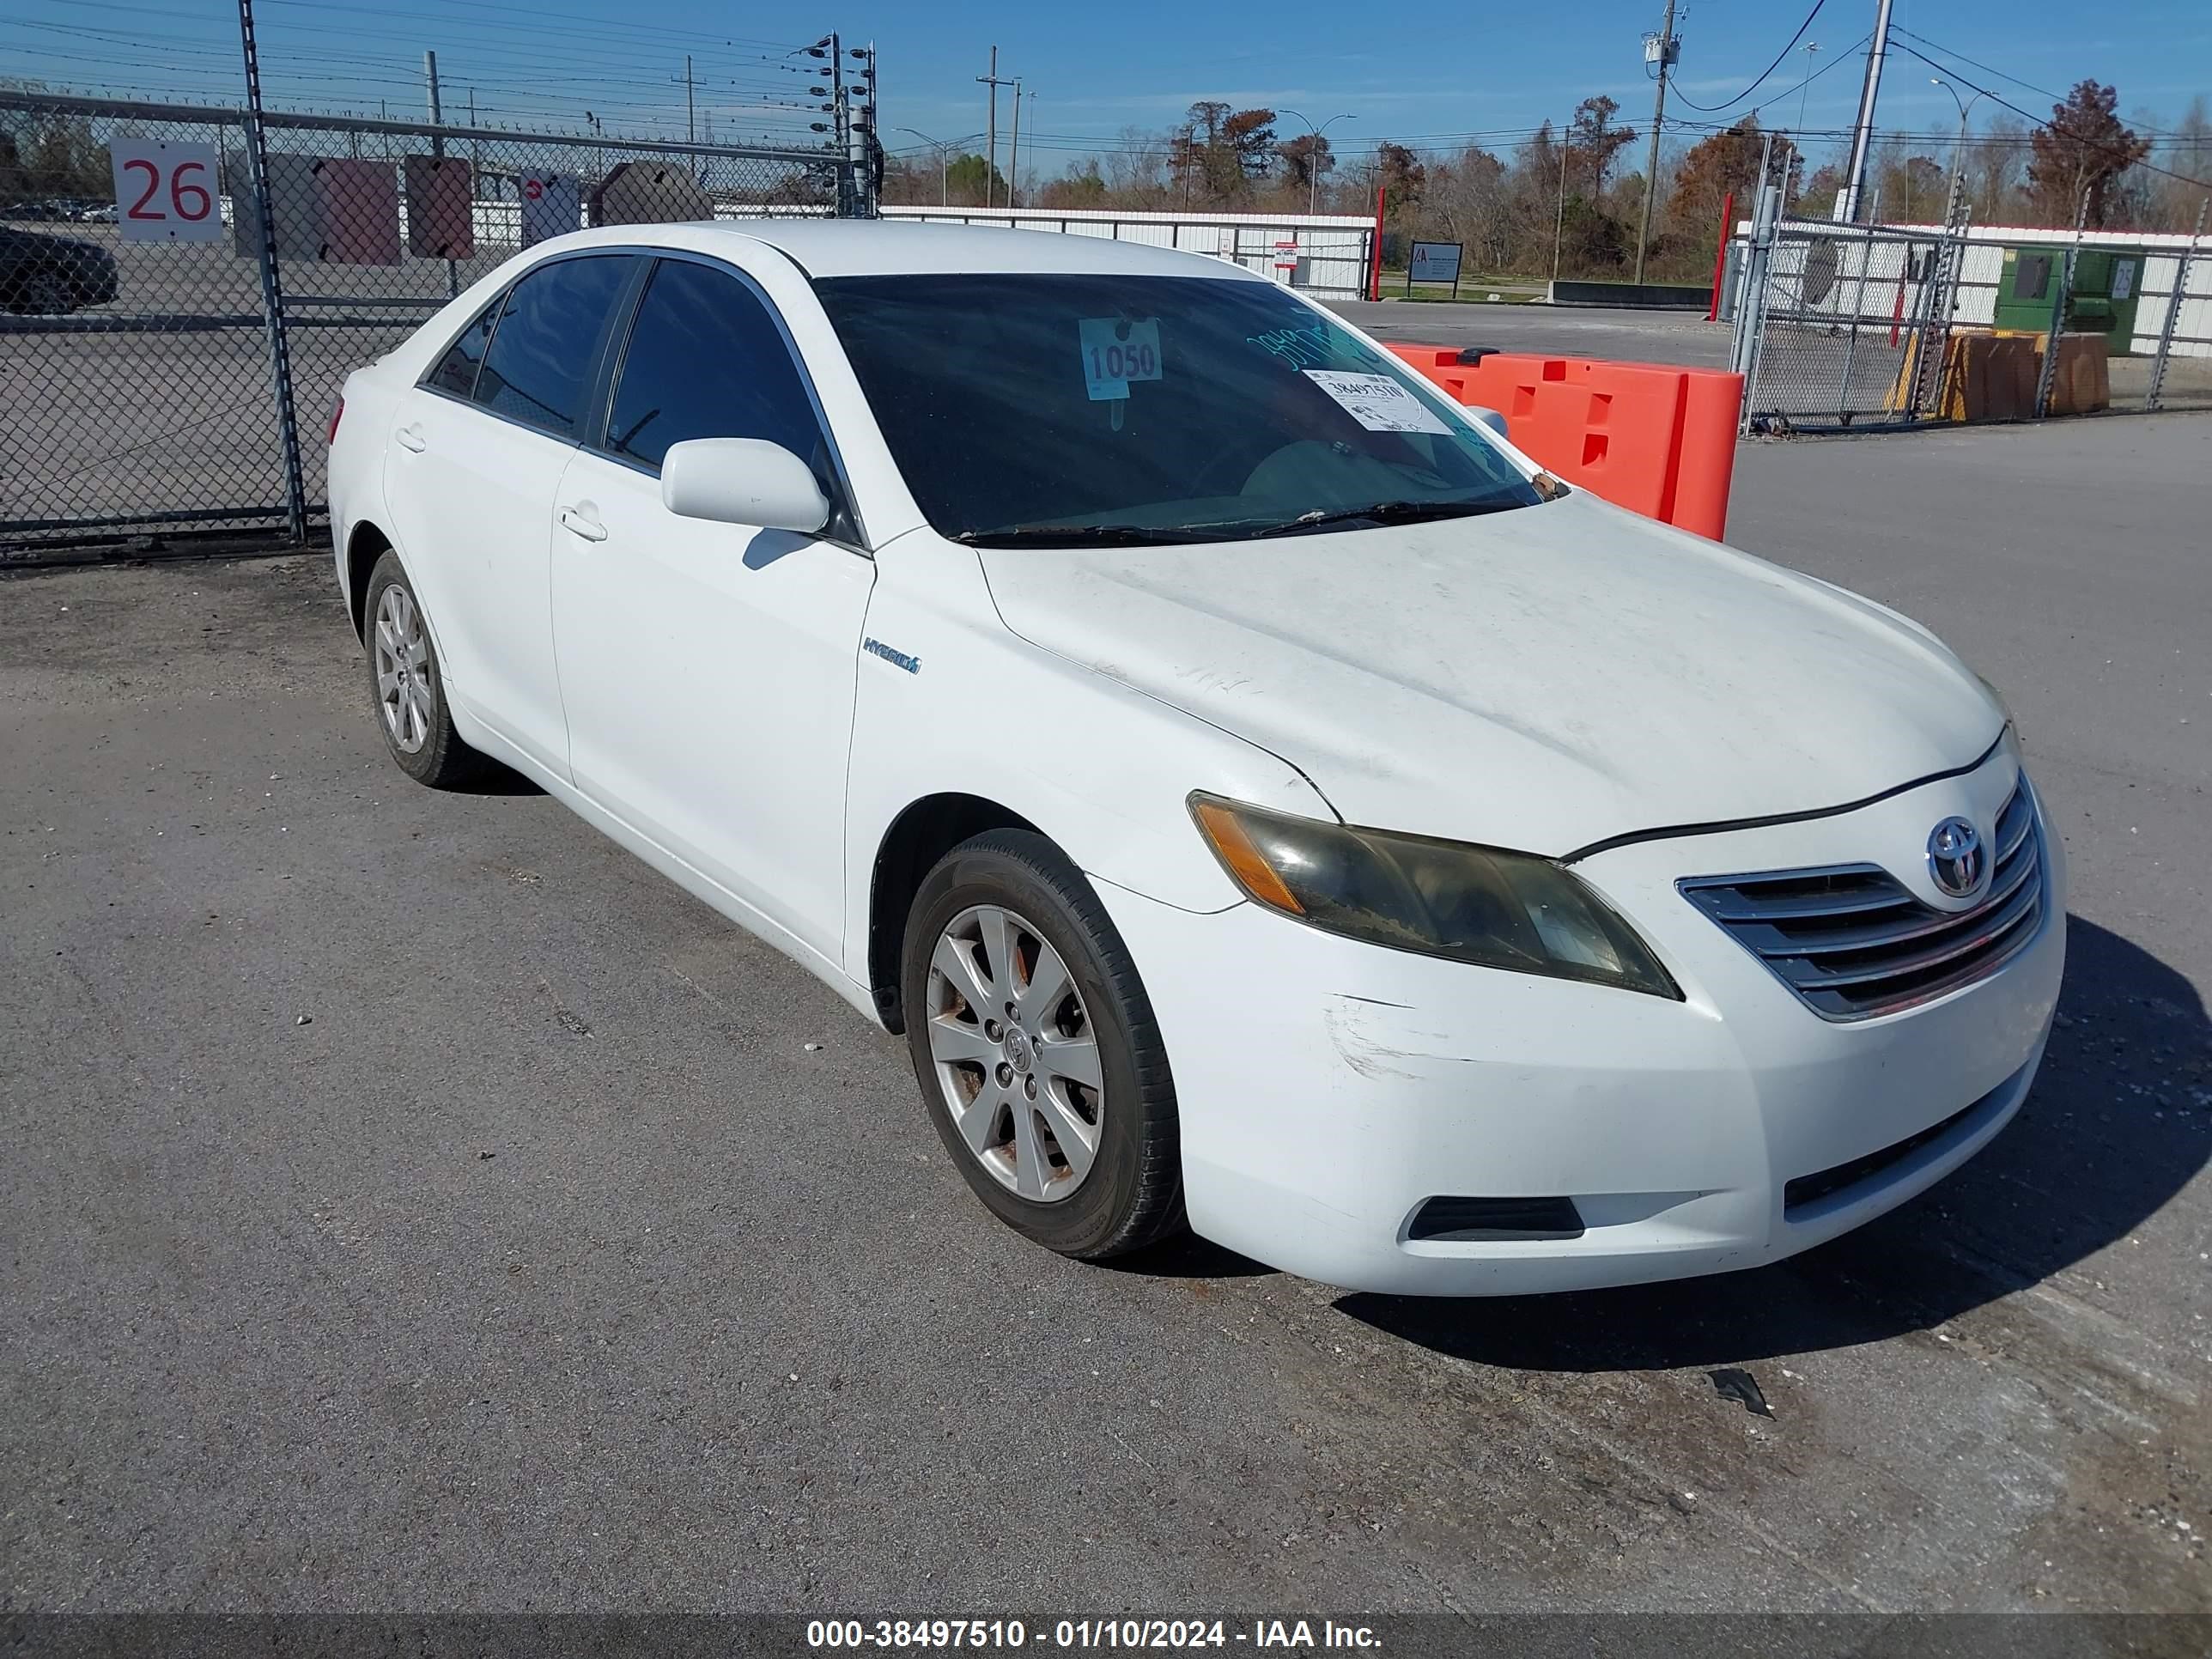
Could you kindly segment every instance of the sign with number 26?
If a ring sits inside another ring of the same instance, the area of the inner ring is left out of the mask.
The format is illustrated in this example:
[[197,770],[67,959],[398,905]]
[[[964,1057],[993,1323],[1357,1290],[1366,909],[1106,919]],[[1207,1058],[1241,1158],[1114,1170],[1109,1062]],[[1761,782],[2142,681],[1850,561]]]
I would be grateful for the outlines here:
[[215,241],[224,234],[218,192],[218,156],[213,145],[117,137],[110,144],[120,237],[124,241],[147,242]]

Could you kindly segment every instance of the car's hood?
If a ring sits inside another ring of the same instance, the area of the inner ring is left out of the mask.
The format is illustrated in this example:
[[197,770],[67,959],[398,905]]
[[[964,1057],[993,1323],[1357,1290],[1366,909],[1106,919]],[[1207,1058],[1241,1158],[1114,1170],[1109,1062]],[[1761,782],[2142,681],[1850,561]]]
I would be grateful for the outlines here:
[[1018,635],[1255,743],[1302,769],[1347,822],[1559,854],[1624,833],[1826,810],[1974,761],[2001,735],[2004,714],[1978,679],[1928,632],[1867,600],[1579,495],[1489,516],[1395,528],[1180,547],[983,550],[988,582],[1003,619]]

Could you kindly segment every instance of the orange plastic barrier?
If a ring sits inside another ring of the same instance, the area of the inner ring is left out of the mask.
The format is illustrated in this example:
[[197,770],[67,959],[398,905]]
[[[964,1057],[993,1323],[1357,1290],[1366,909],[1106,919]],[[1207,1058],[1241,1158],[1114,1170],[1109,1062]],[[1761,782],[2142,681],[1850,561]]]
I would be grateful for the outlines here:
[[1462,364],[1458,349],[1393,344],[1389,348],[1463,404],[1492,407],[1505,416],[1513,443],[1559,477],[1625,507],[1716,540],[1724,534],[1742,392],[1742,378],[1730,372],[1496,352]]

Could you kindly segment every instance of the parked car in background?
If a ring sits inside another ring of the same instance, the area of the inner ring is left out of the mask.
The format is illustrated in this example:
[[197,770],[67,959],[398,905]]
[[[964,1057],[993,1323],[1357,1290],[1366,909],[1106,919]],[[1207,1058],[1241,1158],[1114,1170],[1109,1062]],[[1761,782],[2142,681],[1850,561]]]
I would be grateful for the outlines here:
[[92,243],[75,239],[0,227],[0,311],[20,315],[59,315],[114,301],[120,287],[118,267],[112,254]]
[[[1238,265],[1126,242],[938,226],[811,221],[620,227],[561,236],[506,263],[345,386],[332,421],[328,491],[338,581],[368,651],[372,705],[397,764],[436,786],[495,756],[906,1038],[927,1117],[981,1203],[1025,1236],[1084,1259],[1123,1253],[1179,1224],[1274,1266],[1370,1291],[1489,1295],[1621,1284],[1759,1266],[1838,1236],[1925,1189],[1996,1136],[2027,1094],[2052,1024],[2064,951],[2064,861],[1994,692],[1923,628],[1875,604],[1571,491],[1328,310]],[[833,1118],[699,1124],[700,1134],[793,1134],[828,1150],[881,1134],[885,1101],[854,1097]]]

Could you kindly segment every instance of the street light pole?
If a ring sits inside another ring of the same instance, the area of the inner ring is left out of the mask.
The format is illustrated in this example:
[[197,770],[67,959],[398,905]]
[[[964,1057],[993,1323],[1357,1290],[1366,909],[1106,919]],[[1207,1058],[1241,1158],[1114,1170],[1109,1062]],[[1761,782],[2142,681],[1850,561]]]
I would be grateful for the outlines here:
[[[1978,90],[1972,98],[1960,101],[1956,88],[1942,77],[1930,77],[1930,84],[1942,88],[1952,96],[1960,115],[1960,126],[1954,149],[1951,186],[1948,194],[1950,204],[1954,207],[1959,200],[1963,188],[1963,160],[1967,135],[1969,114],[1973,104],[1989,94]],[[1950,210],[1947,207],[1947,222]]]
[[949,143],[937,140],[911,127],[902,126],[895,130],[899,132],[910,133],[922,140],[937,151],[940,163],[940,206],[949,206],[949,167],[948,161]]
[[1318,153],[1328,127],[1337,120],[1358,118],[1355,114],[1346,112],[1331,116],[1316,127],[1310,118],[1295,110],[1284,108],[1281,113],[1295,117],[1308,125],[1313,143],[1307,158],[1310,185],[1309,215],[1317,212]]

